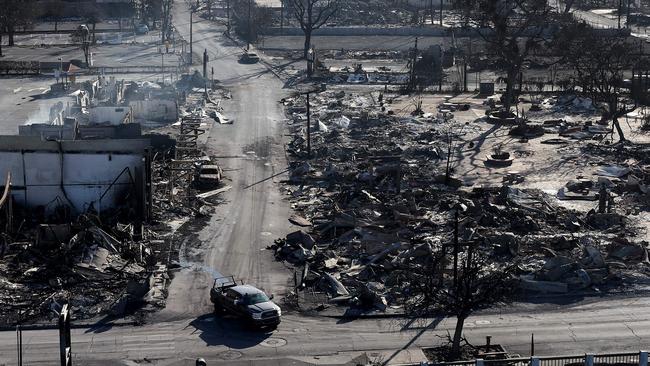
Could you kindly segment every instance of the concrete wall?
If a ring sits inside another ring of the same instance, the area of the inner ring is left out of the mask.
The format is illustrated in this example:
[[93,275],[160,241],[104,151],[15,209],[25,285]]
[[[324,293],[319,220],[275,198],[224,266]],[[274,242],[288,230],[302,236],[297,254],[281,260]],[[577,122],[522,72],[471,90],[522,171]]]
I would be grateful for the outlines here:
[[[314,31],[312,35],[319,36],[449,36],[448,29],[435,26],[437,27],[386,27],[382,28],[376,27],[325,27]],[[279,27],[272,27],[264,30],[264,35],[277,36],[281,35],[288,36],[304,36],[303,30],[297,27],[280,29]],[[463,31],[458,30],[455,34],[462,36]]]
[[449,3],[449,1],[445,0],[433,0],[431,3],[431,0],[408,0],[408,4],[419,8],[429,8],[433,3],[434,10],[438,10],[440,6],[441,1],[443,2],[443,6],[446,8]]
[[163,122],[174,122],[178,120],[178,106],[175,100],[137,100],[129,102],[129,106],[133,109],[133,117],[136,119],[142,119]]
[[[145,163],[143,157],[144,148],[150,144],[147,140],[109,140],[54,142],[43,142],[37,137],[27,138],[12,136],[16,141],[8,142],[3,135],[0,139],[0,176],[5,176],[8,170],[12,175],[12,195],[16,204],[29,209],[34,209],[40,206],[44,207],[46,213],[50,213],[59,205],[69,205],[74,214],[84,213],[91,205],[99,212],[123,205],[127,192],[133,192],[132,198],[142,197],[143,177]],[[136,209],[140,203],[137,199],[132,204]],[[126,167],[131,175],[123,173]]]
[[37,136],[44,140],[73,140],[75,137],[75,124],[62,125],[44,124],[31,124],[27,125],[23,125],[19,126],[19,136]]
[[116,125],[130,122],[130,117],[131,111],[130,107],[125,106],[115,107],[108,107],[103,106],[99,107],[93,107],[89,109],[90,116],[89,117],[89,121],[94,124],[98,124],[107,123],[112,125]]

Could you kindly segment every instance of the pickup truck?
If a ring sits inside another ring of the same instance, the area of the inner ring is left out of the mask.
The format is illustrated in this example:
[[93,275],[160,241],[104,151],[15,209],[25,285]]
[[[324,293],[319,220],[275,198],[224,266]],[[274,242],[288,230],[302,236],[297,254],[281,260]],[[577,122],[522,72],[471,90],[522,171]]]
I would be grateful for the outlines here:
[[215,309],[215,313],[228,313],[246,321],[250,325],[261,328],[266,327],[276,328],[280,323],[281,319],[281,308],[272,301],[273,295],[269,297],[262,291],[253,286],[249,285],[239,284],[235,281],[233,276],[215,278],[213,287],[210,292],[210,297]]

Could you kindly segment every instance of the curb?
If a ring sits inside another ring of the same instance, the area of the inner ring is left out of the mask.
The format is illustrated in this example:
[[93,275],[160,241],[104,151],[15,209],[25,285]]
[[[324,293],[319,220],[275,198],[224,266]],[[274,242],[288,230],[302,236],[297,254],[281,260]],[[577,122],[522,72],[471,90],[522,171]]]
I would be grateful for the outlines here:
[[356,314],[348,314],[344,313],[340,314],[325,314],[311,313],[307,313],[307,315],[314,316],[336,319],[379,319],[402,318],[406,318],[410,316],[403,312],[397,312],[395,313],[385,313],[363,314],[364,313]]
[[[101,329],[105,327],[118,327],[133,326],[137,326],[142,325],[133,321],[124,321],[126,322],[106,323],[72,323],[71,326],[72,329],[83,329],[94,328]],[[20,325],[21,330],[54,330],[59,329],[58,324],[52,323],[43,323],[39,324]],[[4,325],[0,327],[0,332],[12,331],[16,331],[17,326],[10,326]]]

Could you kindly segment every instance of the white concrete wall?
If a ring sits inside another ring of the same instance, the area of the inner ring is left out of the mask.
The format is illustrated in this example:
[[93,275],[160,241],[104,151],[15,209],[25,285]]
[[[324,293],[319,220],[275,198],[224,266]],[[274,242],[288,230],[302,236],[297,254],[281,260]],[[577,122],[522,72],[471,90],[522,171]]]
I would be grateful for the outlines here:
[[89,119],[91,123],[98,123],[96,124],[107,123],[114,125],[124,123],[128,116],[130,112],[130,108],[128,106],[112,107],[106,107],[103,106],[99,107],[93,107],[89,109]]
[[178,118],[178,107],[176,101],[170,100],[149,100],[139,101],[130,101],[129,105],[132,109],[134,119],[141,119],[165,122],[175,122]]
[[[432,5],[430,0],[408,0],[409,5],[418,7],[423,8],[428,8]],[[443,1],[443,5],[446,5],[450,2],[447,0],[433,0],[433,2],[434,10],[438,10],[440,6],[441,1]]]
[[[29,208],[40,206],[47,206],[46,211],[50,212],[59,204],[71,204],[73,211],[78,214],[84,212],[92,203],[95,209],[99,211],[115,207],[117,203],[129,189],[137,189],[131,185],[129,175],[123,174],[100,202],[100,198],[125,167],[129,168],[136,185],[144,169],[142,154],[81,153],[63,153],[63,165],[60,154],[55,152],[27,152],[0,152],[0,175],[6,175],[7,171],[11,170],[14,202],[18,205]],[[60,187],[63,182],[64,190]]]

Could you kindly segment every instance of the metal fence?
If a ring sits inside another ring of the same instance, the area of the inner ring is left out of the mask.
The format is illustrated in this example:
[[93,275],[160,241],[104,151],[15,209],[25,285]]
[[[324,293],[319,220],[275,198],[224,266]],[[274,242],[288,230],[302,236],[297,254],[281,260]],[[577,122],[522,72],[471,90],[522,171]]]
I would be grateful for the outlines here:
[[188,72],[190,68],[185,65],[162,66],[158,65],[148,65],[146,66],[108,66],[92,67],[90,70],[91,73],[102,74],[116,74],[137,73],[141,73],[145,74],[150,73],[180,74]]
[[429,363],[411,364],[406,364],[402,366],[414,366],[418,365],[435,366],[631,366],[635,365],[644,366],[648,366],[648,352],[643,351],[641,352],[613,353],[609,354],[591,354],[579,355],[557,356],[540,356],[485,360],[479,359],[468,361],[445,362],[437,363],[433,362]]

